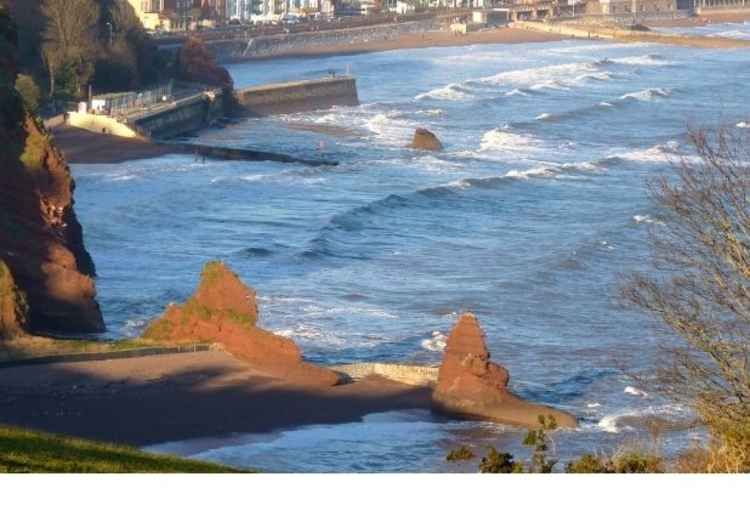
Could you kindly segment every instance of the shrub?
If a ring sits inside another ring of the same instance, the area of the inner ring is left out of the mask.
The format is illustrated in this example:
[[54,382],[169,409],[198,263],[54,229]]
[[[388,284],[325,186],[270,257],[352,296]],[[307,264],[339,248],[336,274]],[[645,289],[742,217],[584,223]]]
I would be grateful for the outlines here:
[[19,74],[16,81],[15,86],[16,89],[21,96],[26,107],[30,114],[36,114],[41,103],[42,93],[30,75]]
[[446,458],[447,461],[458,461],[467,460],[471,459],[475,457],[474,453],[466,446],[461,447],[450,451]]
[[494,448],[490,448],[486,456],[482,458],[479,467],[481,473],[509,474],[510,473],[523,473],[524,469],[523,464],[514,462],[514,457],[509,453],[500,453]]

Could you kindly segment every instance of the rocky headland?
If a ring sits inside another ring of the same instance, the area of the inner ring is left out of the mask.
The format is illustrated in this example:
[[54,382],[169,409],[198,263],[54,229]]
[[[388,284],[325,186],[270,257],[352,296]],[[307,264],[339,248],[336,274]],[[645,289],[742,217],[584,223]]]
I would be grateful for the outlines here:
[[[0,21],[0,143],[0,224],[0,263],[4,263],[3,278],[12,277],[16,296],[7,296],[4,288],[2,303],[4,312],[26,315],[16,319],[16,330],[9,330],[5,318],[0,330],[0,338],[18,335],[20,330],[37,333],[52,332],[98,332],[105,328],[96,296],[94,264],[84,245],[82,229],[74,210],[74,182],[68,166],[60,152],[55,148],[42,124],[28,112],[14,85],[17,74],[15,58],[17,41],[14,26],[6,17]],[[12,309],[13,300],[25,300],[25,306],[19,305]],[[7,286],[11,281],[2,281]]]
[[162,316],[151,323],[144,333],[143,338],[148,341],[173,344],[178,343],[209,342],[221,344],[229,353],[250,364],[259,371],[297,385],[318,387],[335,385],[340,381],[339,376],[332,371],[304,362],[300,351],[296,344],[290,339],[276,335],[257,326],[258,312],[255,291],[244,285],[237,275],[222,262],[208,262],[204,268],[199,285],[193,296],[182,305],[171,304]]
[[509,374],[505,368],[491,361],[489,352],[485,343],[485,336],[476,317],[470,313],[465,313],[459,319],[448,339],[442,364],[432,398],[433,409],[442,413],[460,417],[491,420],[505,424],[520,426],[537,426],[539,416],[553,416],[557,422],[558,426],[571,428],[577,425],[576,419],[570,414],[520,399],[508,390]]

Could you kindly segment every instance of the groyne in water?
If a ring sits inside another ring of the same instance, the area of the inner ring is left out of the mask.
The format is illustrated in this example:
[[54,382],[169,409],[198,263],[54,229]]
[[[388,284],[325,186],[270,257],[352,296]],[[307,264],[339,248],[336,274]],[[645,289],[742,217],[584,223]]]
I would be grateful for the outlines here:
[[269,161],[285,163],[298,163],[311,166],[338,166],[338,161],[319,159],[306,159],[278,153],[248,149],[187,143],[169,142],[156,142],[160,145],[169,146],[171,150],[206,158],[225,160],[264,161]]

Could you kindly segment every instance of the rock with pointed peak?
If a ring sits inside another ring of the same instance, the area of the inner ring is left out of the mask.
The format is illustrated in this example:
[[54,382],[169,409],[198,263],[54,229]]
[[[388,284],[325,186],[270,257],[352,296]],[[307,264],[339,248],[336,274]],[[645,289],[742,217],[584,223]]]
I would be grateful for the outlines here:
[[553,416],[560,427],[573,427],[577,425],[575,418],[567,413],[525,401],[512,394],[507,388],[509,380],[509,373],[505,368],[490,361],[490,354],[485,343],[485,336],[476,317],[470,313],[465,313],[459,319],[448,339],[443,361],[439,371],[438,382],[434,390],[432,400],[433,409],[444,414],[460,417],[489,420],[505,424],[529,427],[537,427],[539,423],[539,416]]

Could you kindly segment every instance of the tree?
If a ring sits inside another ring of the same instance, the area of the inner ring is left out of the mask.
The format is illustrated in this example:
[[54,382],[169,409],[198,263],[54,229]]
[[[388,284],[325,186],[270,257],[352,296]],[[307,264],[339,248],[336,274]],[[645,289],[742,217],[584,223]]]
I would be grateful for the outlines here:
[[25,105],[30,114],[36,114],[37,111],[41,102],[41,92],[31,76],[22,74],[19,74],[16,81],[15,86],[16,89],[23,99]]
[[93,73],[93,65],[92,60],[97,51],[100,9],[99,4],[91,0],[44,0],[41,10],[46,22],[43,34],[43,56],[48,69],[50,81],[50,96],[56,93],[56,73],[62,69],[66,69],[73,82],[66,82],[67,92],[74,95],[79,95],[81,86],[87,84]]
[[750,199],[750,152],[748,135],[724,128],[714,132],[692,131],[688,135],[697,155],[674,164],[674,175],[658,177],[650,186],[650,195],[662,214],[663,225],[652,227],[650,238],[654,255],[654,274],[633,274],[622,292],[627,300],[656,316],[680,338],[677,345],[667,347],[666,361],[660,364],[657,383],[663,393],[691,405],[713,435],[715,459],[709,471],[750,471]]

